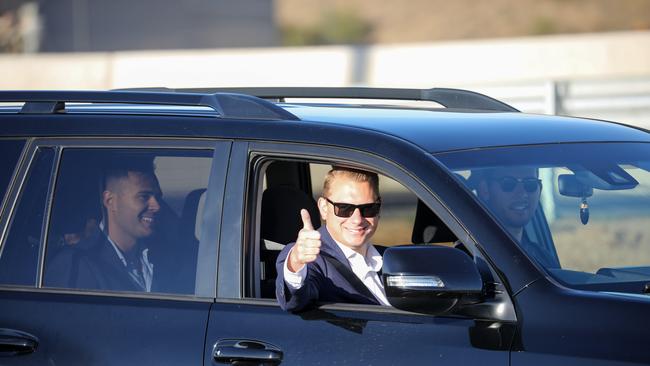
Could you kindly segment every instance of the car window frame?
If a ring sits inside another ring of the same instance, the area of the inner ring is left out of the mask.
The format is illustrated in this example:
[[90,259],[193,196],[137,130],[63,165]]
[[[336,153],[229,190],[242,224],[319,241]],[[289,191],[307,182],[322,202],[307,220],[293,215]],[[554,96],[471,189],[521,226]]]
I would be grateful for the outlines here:
[[[9,141],[19,142],[22,144],[20,148],[21,150],[10,173],[11,175],[9,178],[6,189],[4,193],[0,193],[0,216],[4,212],[6,206],[10,200],[12,189],[14,185],[14,181],[19,177],[18,171],[23,162],[26,158],[29,145],[29,139],[25,138],[1,138],[0,142]],[[0,232],[0,239],[2,236],[2,232]]]
[[7,195],[7,207],[2,213],[2,221],[0,221],[0,256],[2,256],[6,246],[6,242],[11,234],[11,230],[15,217],[18,213],[20,205],[20,199],[26,190],[31,171],[34,166],[37,162],[39,150],[51,149],[53,155],[47,183],[47,190],[43,204],[43,219],[40,223],[39,251],[36,263],[36,281],[32,284],[6,284],[0,283],[0,288],[4,287],[13,288],[38,288],[39,279],[41,275],[41,258],[47,229],[47,225],[50,208],[50,198],[53,193],[53,178],[56,174],[55,169],[57,158],[57,149],[49,146],[40,146],[30,141],[24,149],[23,154],[24,160],[20,162],[21,166],[14,170],[16,172],[13,178],[14,183]]
[[[228,168],[232,141],[225,139],[179,139],[154,137],[150,138],[130,138],[98,137],[94,136],[81,138],[33,138],[29,140],[23,152],[25,157],[17,169],[12,187],[7,195],[10,199],[7,208],[0,221],[0,245],[4,245],[11,221],[16,212],[19,196],[23,190],[28,173],[38,148],[49,147],[54,148],[55,153],[46,202],[46,211],[41,234],[37,283],[35,287],[0,285],[0,290],[47,293],[62,293],[80,295],[134,298],[150,298],[195,301],[213,301],[216,294],[216,269],[222,207],[224,193],[225,173]],[[211,150],[212,152],[205,207],[202,218],[203,222],[201,234],[196,277],[202,281],[197,282],[194,296],[168,293],[151,293],[121,292],[81,289],[64,289],[43,287],[43,271],[51,217],[54,191],[57,181],[63,151],[70,148],[125,149],[192,150]],[[210,264],[210,257],[214,258]]]
[[19,161],[15,169],[3,201],[0,212],[0,254],[1,254],[4,246],[4,242],[8,233],[10,223],[16,208],[19,194],[22,190],[25,182],[27,178],[27,174],[35,156],[35,149],[33,145],[33,139],[29,139],[25,144]]
[[[224,215],[224,227],[235,225],[235,219],[242,229],[223,234],[222,241],[226,243],[242,243],[235,254],[231,249],[228,254],[223,252],[226,246],[221,247],[222,251],[219,256],[219,267],[217,302],[250,304],[268,306],[279,306],[276,300],[250,297],[245,297],[246,275],[246,253],[254,253],[259,250],[258,246],[260,235],[259,225],[261,205],[256,202],[261,200],[260,187],[250,187],[251,174],[255,174],[255,161],[260,158],[271,160],[294,160],[315,163],[351,165],[376,171],[400,183],[426,204],[450,229],[462,241],[466,244],[471,252],[482,256],[474,240],[462,225],[435,195],[431,193],[424,183],[415,178],[410,172],[400,165],[376,154],[350,148],[304,143],[247,141],[234,142],[230,169],[229,170],[227,187],[236,187],[236,192],[228,190],[230,196],[225,205],[234,210],[230,215]],[[324,309],[350,310],[368,312],[409,313],[395,308],[369,305],[340,303],[328,303],[320,306]],[[250,197],[250,192],[257,192],[255,198]],[[253,213],[251,207],[255,208]]]

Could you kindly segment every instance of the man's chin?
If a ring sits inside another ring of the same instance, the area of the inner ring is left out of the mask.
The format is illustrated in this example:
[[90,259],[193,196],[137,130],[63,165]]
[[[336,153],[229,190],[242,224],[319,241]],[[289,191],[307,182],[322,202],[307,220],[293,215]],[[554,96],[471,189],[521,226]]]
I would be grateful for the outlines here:
[[530,221],[530,217],[509,217],[506,224],[511,227],[518,228],[522,228]]
[[140,231],[140,235],[139,238],[141,239],[145,239],[152,236],[155,232],[155,230],[152,226],[151,228],[144,228]]
[[364,246],[368,240],[367,236],[363,235],[365,236],[357,237],[344,237],[345,241],[345,245],[349,247],[354,249],[356,248],[360,248]]

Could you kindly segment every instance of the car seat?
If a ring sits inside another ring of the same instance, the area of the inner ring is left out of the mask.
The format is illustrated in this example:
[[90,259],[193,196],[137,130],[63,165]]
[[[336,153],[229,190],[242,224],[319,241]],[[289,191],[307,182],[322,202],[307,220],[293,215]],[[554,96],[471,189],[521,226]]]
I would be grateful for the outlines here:
[[285,245],[296,240],[299,231],[303,226],[300,211],[303,208],[308,210],[314,228],[320,228],[320,217],[315,200],[309,195],[298,188],[284,185],[267,188],[263,194],[261,212],[260,254],[261,270],[261,297],[266,298],[274,298],[275,288],[275,279],[277,275],[275,264],[279,253]]

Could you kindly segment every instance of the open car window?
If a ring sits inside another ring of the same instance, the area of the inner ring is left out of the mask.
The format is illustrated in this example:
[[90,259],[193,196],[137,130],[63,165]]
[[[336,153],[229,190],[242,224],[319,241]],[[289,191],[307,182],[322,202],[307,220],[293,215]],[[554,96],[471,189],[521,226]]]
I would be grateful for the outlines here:
[[[249,297],[266,298],[275,298],[276,260],[281,250],[288,244],[295,241],[302,224],[300,213],[301,207],[309,211],[314,229],[324,225],[320,218],[316,202],[321,196],[325,175],[332,168],[331,164],[291,160],[293,161],[268,159],[257,165],[257,174],[252,174],[251,193],[257,196],[254,200],[258,211],[259,223],[255,230],[259,230],[259,250],[251,252],[249,258]],[[453,246],[457,238],[446,225],[403,184],[379,172],[379,183],[382,205],[378,227],[370,242],[381,251],[387,247],[401,245],[434,243]]]
[[438,154],[438,158],[477,196],[479,200],[529,256],[560,282],[573,287],[609,291],[625,291],[626,284],[650,280],[650,145],[642,143],[583,143],[520,147],[509,147]]

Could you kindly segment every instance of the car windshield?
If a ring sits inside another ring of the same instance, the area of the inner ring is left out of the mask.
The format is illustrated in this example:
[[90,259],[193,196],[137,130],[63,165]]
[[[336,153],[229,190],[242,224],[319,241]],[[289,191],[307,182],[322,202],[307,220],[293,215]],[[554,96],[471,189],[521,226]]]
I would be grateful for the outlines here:
[[626,284],[650,282],[650,143],[577,143],[515,147],[504,147],[437,154],[437,158],[459,177],[516,240],[525,252],[557,280],[570,287],[611,291],[626,291]]

